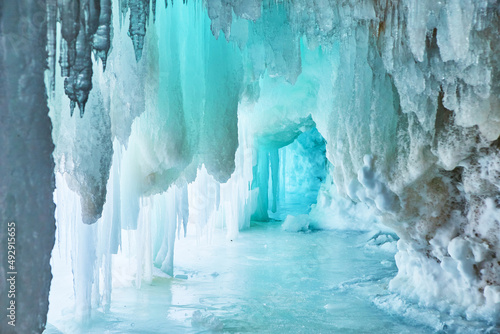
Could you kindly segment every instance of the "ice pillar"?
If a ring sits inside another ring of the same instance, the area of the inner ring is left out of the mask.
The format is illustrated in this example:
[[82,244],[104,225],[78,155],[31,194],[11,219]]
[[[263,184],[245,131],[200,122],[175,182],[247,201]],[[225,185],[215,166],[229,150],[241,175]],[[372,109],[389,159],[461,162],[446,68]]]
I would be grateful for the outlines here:
[[269,185],[269,154],[267,150],[259,148],[257,158],[257,164],[253,168],[253,174],[252,189],[258,188],[257,204],[256,209],[252,216],[251,220],[264,221],[269,219],[268,212],[268,205],[269,199],[268,195]]

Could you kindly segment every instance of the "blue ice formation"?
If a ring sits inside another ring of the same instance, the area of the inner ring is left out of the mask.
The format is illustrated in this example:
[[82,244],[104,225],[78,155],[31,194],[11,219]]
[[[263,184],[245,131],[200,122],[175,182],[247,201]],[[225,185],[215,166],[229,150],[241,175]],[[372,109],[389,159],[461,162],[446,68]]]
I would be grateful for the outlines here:
[[[23,173],[33,175],[34,181],[13,186],[7,180],[0,193],[1,218],[36,223],[17,205],[22,195],[31,200],[44,223],[41,245],[50,250],[54,237],[47,199],[51,192],[50,134],[55,145],[57,224],[73,226],[71,251],[75,272],[75,291],[78,318],[89,318],[93,299],[110,305],[111,255],[123,248],[122,231],[131,230],[138,235],[135,252],[137,284],[150,279],[153,264],[172,276],[175,235],[194,224],[202,230],[215,226],[224,227],[232,238],[253,219],[265,220],[286,201],[287,179],[298,195],[319,188],[307,219],[323,227],[343,226],[366,229],[378,219],[395,230],[399,237],[397,258],[398,272],[390,288],[423,304],[478,317],[495,318],[500,310],[499,246],[500,136],[499,7],[497,0],[397,1],[296,1],[222,0],[190,1],[186,4],[144,0],[114,1],[37,1],[47,22],[24,29],[17,20],[36,16],[29,0],[1,4],[1,74],[7,83],[0,96],[0,104],[7,115],[2,132],[1,175],[12,175],[17,169],[6,162],[15,159],[35,170]],[[48,255],[33,245],[24,256],[40,259],[41,284],[47,288],[20,299],[20,306],[38,299],[37,320],[24,318],[27,333],[44,325],[48,286]],[[303,154],[295,143],[312,130],[324,139],[326,165],[308,160],[290,162],[289,154]],[[290,164],[307,174],[302,183],[290,180]],[[36,138],[40,156],[22,152],[24,143],[33,143]],[[41,90],[46,58],[48,99]],[[106,283],[102,292],[94,287],[101,277]],[[82,118],[70,116],[78,103]],[[53,125],[46,123],[46,105]],[[31,192],[32,184],[40,181],[40,187]],[[77,218],[67,216],[74,211],[81,213]]]

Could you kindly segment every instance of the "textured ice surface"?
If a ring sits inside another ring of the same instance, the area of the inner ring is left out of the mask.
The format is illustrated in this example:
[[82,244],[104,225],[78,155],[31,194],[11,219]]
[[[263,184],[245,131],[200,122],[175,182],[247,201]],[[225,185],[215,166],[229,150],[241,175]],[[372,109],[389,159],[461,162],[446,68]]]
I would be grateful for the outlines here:
[[[395,239],[392,235],[380,232],[324,231],[309,233],[281,231],[280,223],[259,223],[240,233],[237,239],[227,239],[224,232],[216,229],[210,239],[197,240],[197,226],[188,231],[187,238],[176,241],[175,274],[183,279],[165,277],[155,269],[152,282],[142,284],[140,290],[133,286],[134,278],[124,274],[131,261],[119,254],[114,260],[113,302],[107,314],[97,307],[93,312],[93,322],[85,326],[75,323],[71,311],[71,288],[54,290],[51,295],[51,306],[47,334],[58,333],[124,333],[129,332],[152,333],[162,332],[177,333],[203,333],[223,327],[223,332],[280,333],[327,333],[332,332],[375,333],[434,333],[444,329],[448,332],[473,333],[485,332],[490,326],[483,322],[464,321],[461,317],[447,315],[404,300],[388,290],[389,281],[397,271],[394,261]],[[65,278],[71,278],[71,273],[62,271],[56,262],[54,284],[67,284]]]

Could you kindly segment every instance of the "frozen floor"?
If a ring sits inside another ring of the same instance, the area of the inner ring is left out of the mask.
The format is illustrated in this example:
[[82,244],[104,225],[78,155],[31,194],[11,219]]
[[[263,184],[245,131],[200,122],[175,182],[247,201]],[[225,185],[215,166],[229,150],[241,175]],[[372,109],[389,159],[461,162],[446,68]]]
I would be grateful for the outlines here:
[[441,328],[448,329],[440,332],[484,332],[485,327],[449,318],[435,311],[425,310],[405,303],[387,290],[388,282],[395,274],[394,253],[395,243],[390,235],[376,235],[368,233],[341,231],[322,231],[303,233],[282,232],[279,222],[253,224],[252,228],[241,232],[236,240],[226,240],[222,232],[214,234],[210,243],[204,238],[197,243],[195,235],[176,241],[175,278],[162,277],[161,271],[155,271],[156,276],[151,284],[144,283],[140,289],[133,287],[113,288],[111,310],[105,315],[100,308],[93,312],[91,325],[79,326],[73,322],[69,298],[65,300],[62,291],[71,296],[71,282],[56,284],[61,275],[55,277],[55,284],[61,291],[52,291],[47,333],[210,333],[214,332],[231,333],[433,333]]

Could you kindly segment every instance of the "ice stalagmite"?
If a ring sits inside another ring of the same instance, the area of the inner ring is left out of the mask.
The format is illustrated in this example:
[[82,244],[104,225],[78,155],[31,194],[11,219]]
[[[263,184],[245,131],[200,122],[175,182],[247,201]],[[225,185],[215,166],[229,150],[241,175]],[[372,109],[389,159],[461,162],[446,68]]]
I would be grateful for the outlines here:
[[[0,6],[0,173],[0,306],[2,310],[2,318],[0,324],[0,333],[41,333],[45,328],[48,305],[48,297],[51,277],[50,256],[54,244],[55,232],[53,193],[54,183],[52,151],[54,147],[51,136],[51,123],[48,117],[47,96],[44,83],[44,73],[47,62],[47,31],[45,23],[46,1],[1,1]],[[15,252],[8,253],[8,240],[15,246]],[[8,226],[15,227],[15,232],[8,235]],[[8,254],[16,256],[8,263]]]

